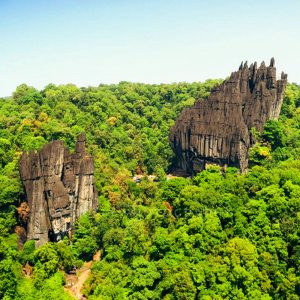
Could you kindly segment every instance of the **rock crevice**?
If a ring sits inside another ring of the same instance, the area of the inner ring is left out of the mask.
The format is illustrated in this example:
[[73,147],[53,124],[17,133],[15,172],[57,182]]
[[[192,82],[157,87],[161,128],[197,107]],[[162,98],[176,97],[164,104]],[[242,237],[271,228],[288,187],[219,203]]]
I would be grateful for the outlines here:
[[252,127],[261,132],[267,120],[272,119],[278,119],[280,112],[288,76],[282,72],[280,80],[276,80],[276,69],[273,57],[268,68],[263,61],[258,69],[257,63],[251,64],[249,68],[247,63],[242,63],[238,71],[231,73],[231,76],[220,85],[214,87],[207,100],[198,100],[192,107],[184,109],[179,116],[174,125],[171,129],[169,137],[171,145],[176,155],[178,167],[191,174],[201,171],[210,163],[215,163],[222,166],[227,165],[231,165],[239,167],[242,172],[246,172],[248,165],[248,153],[252,142],[251,133]]
[[84,213],[97,208],[97,192],[94,185],[94,162],[92,157],[86,154],[86,139],[85,134],[81,134],[76,142],[75,153],[70,153],[69,149],[65,147],[63,141],[54,141],[46,145],[38,152],[32,151],[28,153],[24,152],[21,157],[20,162],[20,174],[25,189],[26,197],[29,208],[29,215],[27,221],[27,239],[36,240],[38,246],[50,240],[56,241],[69,234],[77,219]]

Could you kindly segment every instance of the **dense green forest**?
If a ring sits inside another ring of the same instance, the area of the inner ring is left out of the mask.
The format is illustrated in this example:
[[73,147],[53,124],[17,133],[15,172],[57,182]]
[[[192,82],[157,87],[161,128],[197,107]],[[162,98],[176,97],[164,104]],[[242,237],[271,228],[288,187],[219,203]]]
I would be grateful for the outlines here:
[[[280,120],[267,122],[263,133],[254,132],[256,142],[250,153],[251,168],[247,174],[239,175],[237,169],[229,167],[225,172],[214,166],[191,178],[178,178],[168,179],[166,175],[172,164],[173,154],[168,142],[169,129],[183,107],[191,106],[198,97],[205,99],[218,80],[209,80],[203,83],[187,83],[152,85],[123,82],[115,85],[102,85],[98,87],[78,88],[73,85],[56,86],[51,84],[41,91],[26,85],[18,86],[12,97],[0,100],[0,299],[72,299],[70,295],[64,292],[64,274],[90,260],[97,251],[101,251],[101,260],[94,263],[89,277],[84,286],[84,294],[89,299],[204,299],[300,299],[300,245],[299,241],[300,219],[300,85],[288,84]],[[83,131],[87,134],[89,151],[95,158],[96,185],[99,192],[99,210],[94,214],[83,215],[77,224],[75,234],[71,241],[66,239],[57,243],[49,243],[35,250],[34,241],[28,241],[22,246],[18,243],[17,226],[25,225],[16,208],[25,200],[18,172],[18,160],[23,150],[40,149],[46,142],[61,138],[72,150],[77,135]],[[158,180],[153,182],[146,177],[139,183],[135,183],[131,177],[135,174],[155,174]],[[27,262],[33,269],[32,276],[25,276],[21,270]]]

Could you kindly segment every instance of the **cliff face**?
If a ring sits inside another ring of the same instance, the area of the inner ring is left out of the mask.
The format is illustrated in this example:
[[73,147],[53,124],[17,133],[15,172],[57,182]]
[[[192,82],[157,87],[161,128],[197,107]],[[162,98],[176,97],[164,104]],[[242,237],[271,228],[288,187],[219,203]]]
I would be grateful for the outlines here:
[[268,68],[263,61],[258,69],[257,62],[248,67],[247,62],[241,65],[238,71],[231,74],[230,78],[226,80],[220,85],[214,88],[206,101],[199,100],[192,107],[184,109],[171,129],[169,138],[172,147],[177,157],[179,167],[190,173],[198,172],[204,169],[207,163],[215,163],[222,166],[227,165],[231,165],[239,167],[242,172],[246,172],[248,165],[248,152],[252,142],[250,130],[255,127],[260,132],[268,119],[278,119],[280,112],[288,76],[282,72],[280,80],[276,80],[276,70],[273,57]]
[[26,196],[29,208],[29,214],[27,222],[27,239],[37,240],[37,245],[43,244],[49,240],[54,241],[59,240],[72,229],[76,220],[84,213],[97,208],[97,193],[94,186],[94,162],[92,157],[86,154],[85,148],[86,140],[85,135],[81,134],[78,138],[75,149],[75,153],[71,154],[61,141],[54,141],[44,146],[40,151],[36,152],[23,153],[20,160],[20,173],[23,184],[25,188]]

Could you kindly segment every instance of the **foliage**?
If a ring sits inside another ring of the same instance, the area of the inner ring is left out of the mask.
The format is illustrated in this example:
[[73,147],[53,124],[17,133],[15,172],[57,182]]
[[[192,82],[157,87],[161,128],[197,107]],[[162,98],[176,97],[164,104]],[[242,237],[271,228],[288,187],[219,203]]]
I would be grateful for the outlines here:
[[[251,166],[247,174],[239,175],[237,169],[228,167],[226,171],[214,166],[192,178],[165,178],[173,159],[168,140],[168,132],[179,112],[199,98],[205,99],[217,81],[210,80],[203,83],[189,83],[152,85],[123,82],[115,85],[102,85],[98,87],[78,88],[73,85],[56,86],[50,83],[42,92],[25,85],[18,87],[12,98],[0,100],[0,299],[70,299],[63,291],[64,277],[62,272],[69,272],[84,261],[90,261],[98,249],[101,253],[101,260],[94,263],[89,277],[84,286],[84,294],[91,299],[298,299],[300,292],[300,248],[299,244],[300,198],[300,87],[295,84],[288,85],[280,120],[267,122],[263,133],[251,131],[256,142],[250,152]],[[25,200],[18,173],[18,160],[22,151],[38,149],[45,143],[54,139],[62,139],[70,147],[74,147],[75,136],[83,130],[87,133],[90,153],[95,157],[95,181],[100,194],[99,201],[100,207],[97,213],[83,215],[76,226],[72,241],[64,240],[58,243],[48,243],[36,249],[32,241],[26,242],[21,250],[13,227],[23,224],[17,215],[16,207]],[[30,279],[22,274],[22,267],[27,263],[34,268]],[[140,183],[136,183],[132,178],[136,174],[144,175]],[[157,181],[150,181],[148,174],[157,174]]]

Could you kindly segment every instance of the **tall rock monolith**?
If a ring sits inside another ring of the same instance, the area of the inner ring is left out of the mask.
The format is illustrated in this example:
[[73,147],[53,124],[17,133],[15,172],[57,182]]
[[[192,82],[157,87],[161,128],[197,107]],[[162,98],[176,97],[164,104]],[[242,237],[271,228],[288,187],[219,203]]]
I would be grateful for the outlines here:
[[68,235],[73,228],[76,221],[83,213],[95,210],[98,202],[97,197],[97,193],[94,183],[94,161],[92,157],[86,153],[86,139],[85,134],[80,134],[77,140],[74,153],[70,153],[69,149],[65,147],[63,141],[53,141],[46,145],[39,151],[24,152],[21,157],[20,162],[20,175],[24,186],[29,213],[27,219],[27,239],[36,241],[37,246],[41,245],[50,240],[57,241]]
[[207,164],[217,164],[222,166],[231,165],[240,168],[241,172],[246,172],[248,165],[248,159],[249,149],[253,141],[251,134],[251,129],[254,128],[261,132],[266,121],[272,119],[277,120],[279,116],[287,81],[287,75],[282,72],[280,80],[276,80],[276,71],[274,58],[272,58],[268,68],[263,61],[258,68],[257,63],[251,64],[249,68],[247,62],[241,64],[238,71],[231,73],[230,77],[221,84],[213,88],[207,100],[198,100],[192,107],[184,109],[179,116],[175,124],[171,129],[169,137],[170,143],[177,157],[177,166],[188,173],[193,174],[198,172],[206,168]]

